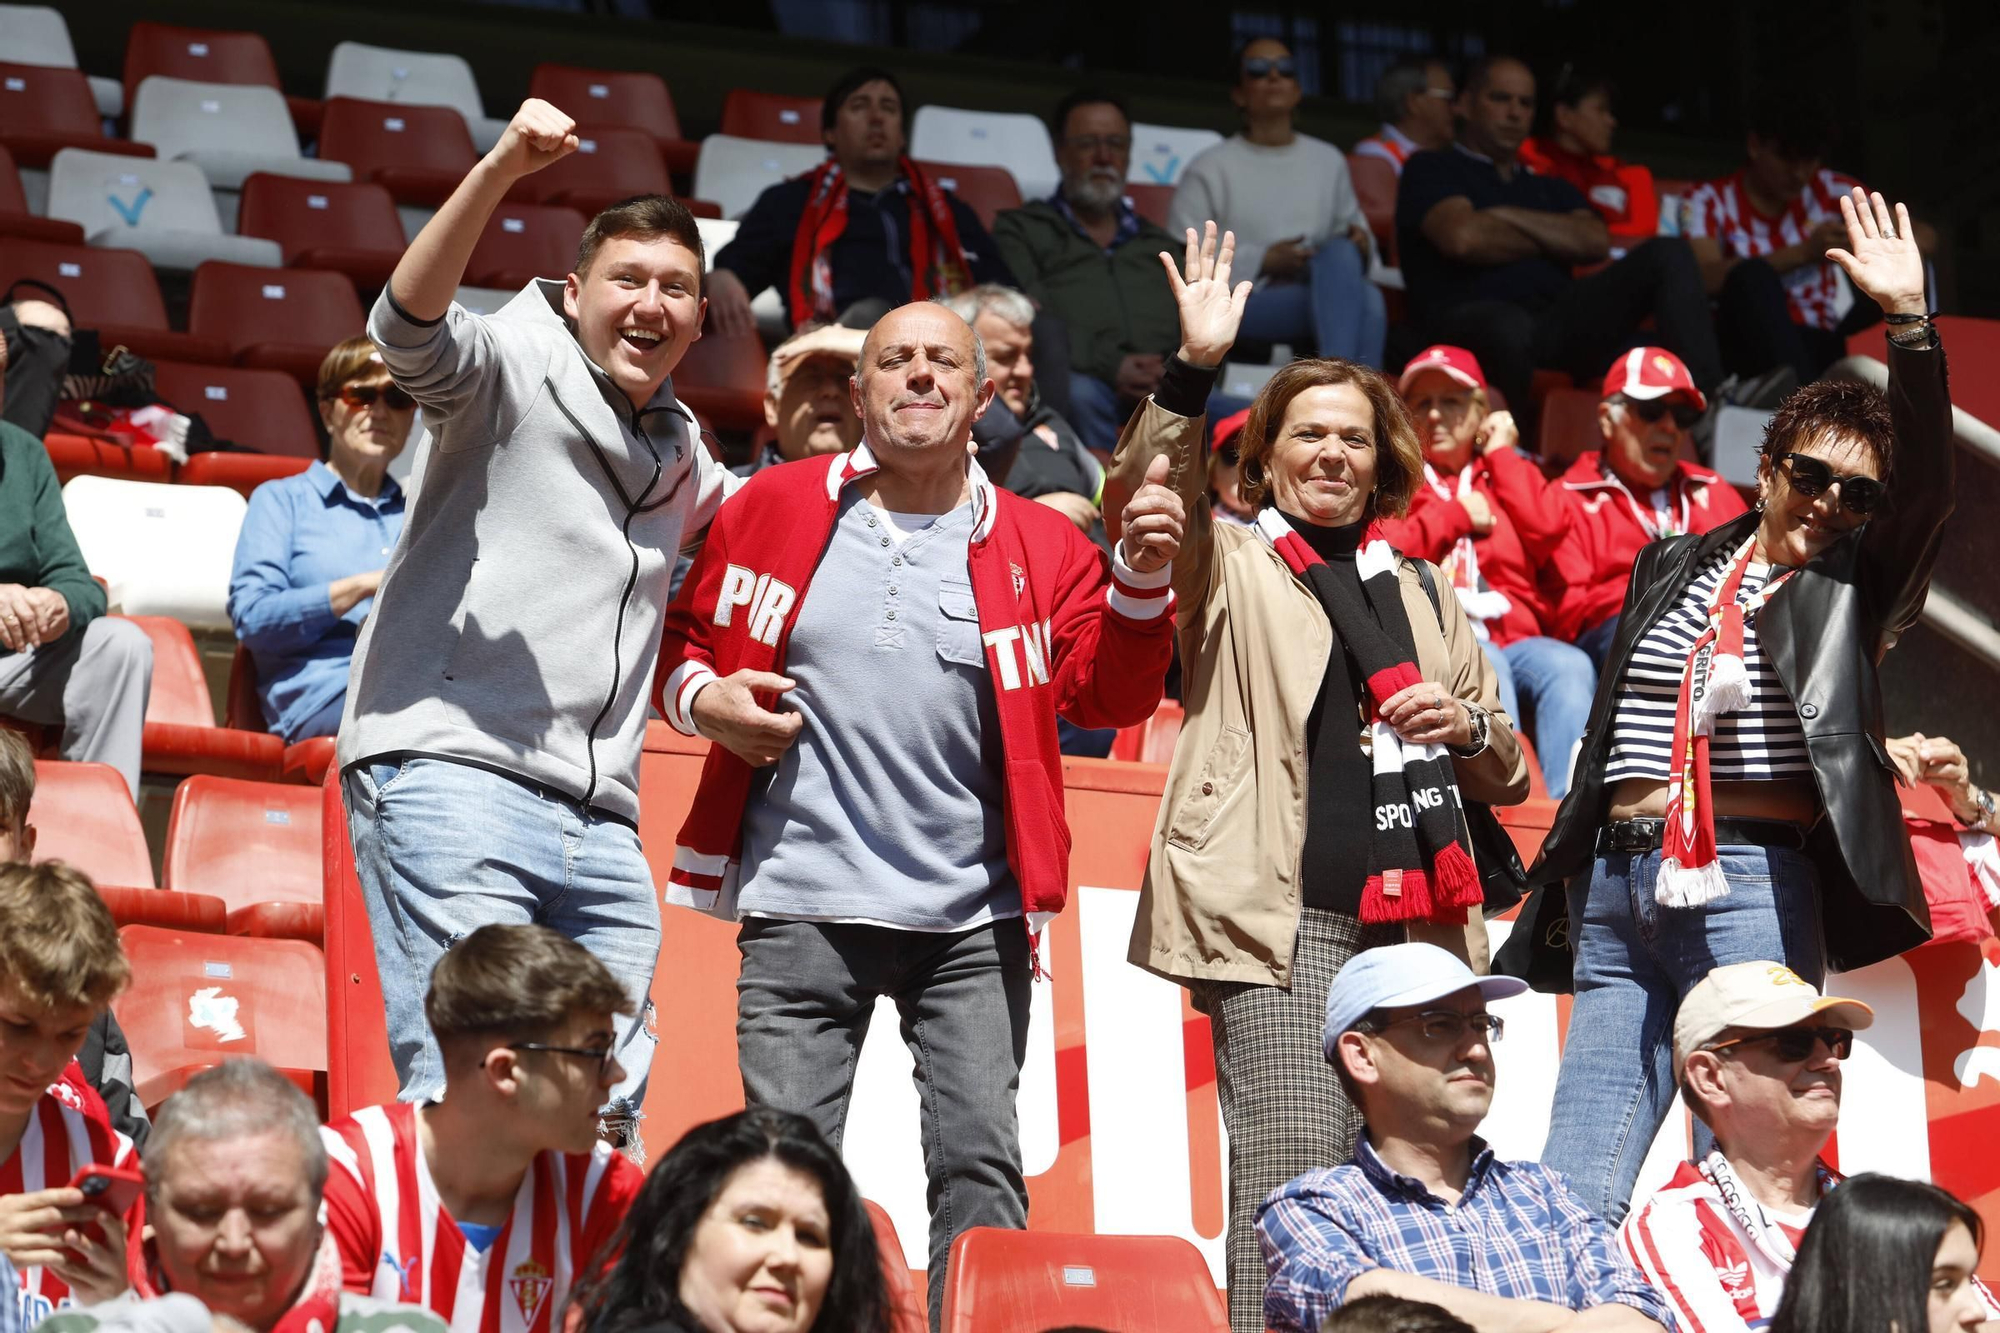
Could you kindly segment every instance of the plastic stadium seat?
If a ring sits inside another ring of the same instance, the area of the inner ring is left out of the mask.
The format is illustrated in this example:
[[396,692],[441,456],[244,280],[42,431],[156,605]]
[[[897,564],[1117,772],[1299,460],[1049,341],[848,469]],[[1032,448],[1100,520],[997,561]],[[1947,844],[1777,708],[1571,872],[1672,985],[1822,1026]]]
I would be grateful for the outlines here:
[[195,454],[176,470],[176,481],[182,485],[219,486],[234,490],[248,499],[258,487],[270,481],[299,474],[307,470],[312,460],[301,458],[232,451],[208,451]]
[[68,148],[56,153],[51,164],[49,214],[83,225],[93,246],[136,249],[158,269],[189,271],[210,260],[276,268],[283,260],[276,242],[224,233],[208,181],[199,167],[189,162],[145,160]]
[[1024,113],[998,113],[932,105],[920,106],[914,118],[909,151],[912,157],[920,160],[1006,167],[1013,175],[1024,198],[1044,199],[1053,194],[1060,180],[1048,129],[1041,119]]
[[1184,721],[1183,706],[1171,700],[1163,700],[1148,720],[1135,726],[1119,729],[1108,757],[1127,761],[1164,764],[1171,762]]
[[151,264],[137,251],[112,250],[42,241],[9,239],[0,249],[0,292],[20,278],[35,278],[62,291],[77,327],[96,328],[106,349],[122,344],[146,358],[227,362],[229,353],[226,342],[169,330],[164,303]]
[[196,334],[217,336],[227,342],[237,364],[283,370],[304,384],[315,385],[322,360],[333,346],[364,331],[365,316],[352,283],[341,274],[320,270],[288,268],[268,269],[213,262],[201,265],[195,272],[189,307],[189,328]]
[[[156,364],[155,388],[159,396],[183,414],[200,414],[214,438],[265,454],[309,462],[319,456],[317,438],[307,401],[297,382],[277,371],[163,362]],[[189,464],[210,454],[196,454]]]
[[874,1232],[889,1306],[891,1333],[928,1333],[927,1295],[925,1286],[916,1281],[908,1265],[892,1220],[886,1210],[872,1200],[863,1200]]
[[768,357],[756,332],[730,337],[709,330],[689,347],[673,378],[676,395],[687,406],[725,429],[750,431],[763,421],[763,402],[767,386]]
[[351,843],[338,775],[330,773],[322,784],[323,879],[327,924],[325,962],[327,970],[328,1112],[332,1117],[347,1114],[358,1108],[395,1100],[399,1083],[390,1058],[383,1001],[367,911],[353,865]]
[[247,176],[260,171],[320,181],[348,181],[352,171],[343,163],[303,157],[287,101],[276,88],[257,85],[203,82],[153,75],[140,83],[132,106],[131,138],[153,145],[160,158],[191,162],[200,167],[214,189],[240,190]]
[[319,138],[319,157],[349,164],[356,180],[373,181],[386,187],[399,203],[429,207],[440,205],[478,160],[473,140],[461,117],[448,108],[332,97],[327,100]]
[[1536,449],[1548,466],[1565,468],[1581,454],[1601,447],[1602,438],[1597,421],[1599,395],[1589,390],[1570,388],[1553,389],[1542,401]]
[[152,1110],[195,1074],[232,1057],[254,1055],[271,1063],[309,1095],[319,1095],[325,1075],[327,1051],[325,962],[320,950],[307,942],[173,931],[134,925],[119,931],[133,980],[112,1006],[133,1050],[135,1088],[143,1104]]
[[587,219],[573,208],[546,205],[503,203],[489,220],[471,254],[464,275],[469,284],[502,288],[518,288],[539,277],[561,278],[573,269]]
[[[267,730],[258,689],[258,676],[254,658],[247,647],[239,643],[232,660],[225,704],[225,725],[236,729],[261,732]],[[312,737],[285,747],[282,775],[286,781],[299,781],[317,785],[323,781],[335,758],[335,741],[333,737]]]
[[[0,4],[0,52],[5,52],[10,60],[24,64],[76,69],[78,63],[67,25],[60,11],[46,6]],[[99,114],[107,118],[117,118],[124,110],[123,90],[116,80],[87,75]]]
[[190,633],[180,622],[160,616],[130,616],[148,635],[154,650],[153,676],[142,740],[142,768],[146,772],[180,777],[199,774],[259,781],[277,781],[282,775],[284,748],[280,737],[216,726],[210,690]]
[[453,299],[470,313],[481,315],[489,315],[497,312],[518,295],[517,291],[493,288],[476,287],[467,285],[457,288]]
[[151,146],[110,139],[103,134],[98,106],[89,81],[78,69],[0,62],[0,144],[9,148],[20,167],[43,168],[55,153],[66,147],[78,147],[104,152],[151,158]]
[[1060,1326],[1145,1330],[1149,1333],[1227,1333],[1228,1317],[1206,1262],[1193,1245],[1177,1237],[1071,1234],[978,1227],[962,1232],[952,1245],[942,1324],[945,1333],[1025,1333]]
[[1022,195],[1011,173],[1000,167],[924,162],[917,165],[943,188],[952,191],[978,215],[984,225],[990,230],[999,211],[1021,207]]
[[85,243],[83,229],[74,223],[59,219],[37,216],[31,213],[13,157],[4,144],[0,144],[0,237],[23,238],[79,245]]
[[374,289],[384,286],[408,243],[391,193],[380,184],[310,181],[259,172],[244,180],[237,228],[242,234],[267,238],[279,243],[285,265],[345,273],[358,287]]
[[541,202],[568,206],[589,217],[611,204],[638,194],[673,194],[668,167],[655,140],[641,129],[592,126],[579,130],[579,149],[528,178]]
[[[135,100],[138,88],[146,78],[157,75],[198,82],[282,87],[274,60],[264,37],[252,31],[203,29],[142,21],[133,23],[128,34],[123,71],[124,91],[127,102]],[[291,119],[299,130],[310,136],[318,130],[321,107],[316,99],[285,96]]]
[[242,496],[221,487],[181,486],[80,476],[65,484],[62,492],[69,522],[91,572],[106,581],[111,602],[132,614],[170,616],[186,625],[204,629],[227,629],[226,597],[235,544],[246,506]]
[[1175,190],[1173,186],[1135,182],[1127,180],[1125,194],[1139,216],[1164,228],[1168,226],[1168,216]]
[[767,187],[812,169],[827,157],[823,146],[744,139],[722,134],[712,134],[703,140],[693,182],[694,195],[719,204],[725,218],[738,219]]
[[335,45],[327,67],[326,98],[349,97],[406,105],[448,107],[460,113],[476,146],[482,153],[498,142],[508,120],[487,118],[470,63],[456,54],[419,52],[346,41]]
[[166,482],[172,478],[173,458],[161,449],[144,446],[134,447],[93,437],[53,430],[42,439],[61,486],[76,477],[85,476],[137,482]]
[[153,866],[139,815],[123,777],[109,765],[37,758],[35,765],[36,788],[29,816],[37,831],[37,859],[67,861],[99,883],[151,890],[155,883]]
[[658,75],[650,72],[601,70],[545,62],[534,68],[528,95],[549,101],[593,133],[613,127],[641,131],[654,142],[669,171],[682,174],[693,171],[700,145],[684,139],[670,90]]
[[[2000,320],[1942,314],[1933,319],[1940,338],[1961,370],[1951,387],[1953,405],[1989,425],[2000,429]],[[1880,361],[1886,359],[1885,328],[1879,324],[1849,336],[1846,349],[1848,355],[1867,357]]]
[[1365,218],[1386,264],[1394,264],[1396,256],[1395,218],[1398,178],[1394,166],[1377,157],[1349,153],[1346,158],[1350,176]]
[[728,92],[723,107],[720,126],[721,133],[741,138],[805,144],[823,148],[822,98],[758,92],[739,88]]
[[163,880],[168,889],[205,893],[222,898],[229,908],[228,932],[319,943],[325,936],[322,881],[321,792],[313,786],[194,776],[176,788],[167,832]]
[[1132,123],[1131,130],[1133,140],[1127,178],[1128,182],[1167,186],[1176,185],[1188,162],[1204,150],[1222,141],[1223,136],[1211,129]]

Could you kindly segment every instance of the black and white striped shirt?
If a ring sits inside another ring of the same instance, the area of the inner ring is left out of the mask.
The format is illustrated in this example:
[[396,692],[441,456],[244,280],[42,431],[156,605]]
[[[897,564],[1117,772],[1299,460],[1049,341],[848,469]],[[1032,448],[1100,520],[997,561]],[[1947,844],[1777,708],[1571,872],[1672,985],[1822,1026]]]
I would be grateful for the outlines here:
[[[1736,552],[1720,550],[1700,571],[1688,590],[1640,637],[1619,687],[1613,718],[1606,782],[1637,778],[1668,781],[1680,685],[1692,648],[1707,624],[1707,610]],[[1767,780],[1812,775],[1803,732],[1793,700],[1759,648],[1754,609],[1746,616],[1743,657],[1752,683],[1752,701],[1746,710],[1724,714],[1717,720],[1709,751],[1711,780]],[[1753,562],[1746,569],[1737,598],[1744,603],[1763,587],[1771,569],[1768,564]]]

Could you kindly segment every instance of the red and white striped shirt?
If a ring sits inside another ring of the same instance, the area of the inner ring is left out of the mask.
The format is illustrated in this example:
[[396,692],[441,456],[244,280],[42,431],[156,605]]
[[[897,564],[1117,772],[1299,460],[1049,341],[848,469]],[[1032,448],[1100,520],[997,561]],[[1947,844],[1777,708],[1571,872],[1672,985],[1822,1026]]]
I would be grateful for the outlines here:
[[1416,141],[1392,124],[1384,123],[1376,134],[1363,139],[1354,146],[1355,155],[1377,157],[1391,164],[1399,177],[1409,155],[1417,149]]
[[[35,1106],[16,1150],[0,1166],[0,1196],[64,1187],[84,1165],[96,1163],[123,1167],[133,1165],[134,1151],[131,1140],[111,1126],[102,1103],[89,1088],[73,1059],[62,1080],[50,1086]],[[37,1266],[19,1270],[19,1304],[23,1329],[31,1329],[55,1311],[72,1303],[67,1283],[54,1273]]]
[[[1760,257],[1802,242],[1821,221],[1840,218],[1839,200],[1860,183],[1830,169],[1822,169],[1777,218],[1766,217],[1757,211],[1746,196],[1741,172],[1699,186],[1684,200],[1681,233],[1686,237],[1716,238],[1727,258]],[[1834,329],[1853,301],[1834,265],[1823,260],[1802,265],[1780,276],[1788,294],[1793,321],[1812,328]]]
[[588,1154],[540,1153],[518,1187],[512,1216],[484,1252],[473,1249],[439,1198],[419,1143],[414,1103],[366,1108],[321,1129],[333,1163],[326,1189],[327,1222],[340,1247],[344,1286],[351,1292],[428,1307],[456,1333],[552,1333],[576,1276],[597,1260],[643,1181],[639,1170],[604,1143]]

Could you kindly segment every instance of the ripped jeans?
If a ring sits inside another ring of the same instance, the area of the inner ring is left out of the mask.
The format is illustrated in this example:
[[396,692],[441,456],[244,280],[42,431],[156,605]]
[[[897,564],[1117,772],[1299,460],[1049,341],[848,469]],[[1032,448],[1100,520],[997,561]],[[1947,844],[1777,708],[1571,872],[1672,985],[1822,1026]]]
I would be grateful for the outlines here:
[[586,946],[621,981],[636,1007],[618,1037],[617,1054],[626,1078],[613,1088],[604,1115],[625,1141],[633,1140],[656,1039],[649,992],[660,945],[659,904],[635,828],[530,783],[481,767],[425,756],[384,754],[351,766],[342,775],[357,874],[367,906],[385,1004],[388,1034],[403,1101],[438,1096],[445,1080],[439,1052],[424,1017],[423,1002],[432,967],[453,943],[481,925],[498,922],[544,925]]

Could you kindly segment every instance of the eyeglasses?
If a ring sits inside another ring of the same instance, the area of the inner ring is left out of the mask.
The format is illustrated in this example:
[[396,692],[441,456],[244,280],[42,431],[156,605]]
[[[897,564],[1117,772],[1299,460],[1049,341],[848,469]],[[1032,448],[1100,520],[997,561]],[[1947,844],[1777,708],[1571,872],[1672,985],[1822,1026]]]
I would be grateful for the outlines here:
[[1785,1063],[1801,1063],[1813,1055],[1818,1045],[1823,1041],[1836,1060],[1845,1060],[1850,1056],[1854,1034],[1851,1029],[1834,1027],[1811,1027],[1795,1026],[1728,1040],[1701,1048],[1717,1053],[1742,1045],[1767,1042],[1772,1043],[1779,1058]]
[[1243,61],[1243,74],[1246,79],[1260,79],[1268,77],[1275,73],[1279,78],[1290,79],[1296,78],[1296,63],[1291,57],[1278,58],[1254,57]]
[[1425,96],[1441,100],[1450,101],[1456,100],[1458,95],[1455,89],[1449,88],[1426,87],[1423,91]]
[[1504,1034],[1505,1023],[1502,1017],[1487,1012],[1468,1013],[1452,1010],[1429,1010],[1395,1019],[1356,1026],[1362,1031],[1379,1032],[1394,1026],[1413,1023],[1422,1024],[1422,1036],[1432,1043],[1458,1045],[1469,1031],[1474,1032],[1488,1044],[1500,1041]]
[[415,406],[415,400],[402,388],[392,383],[387,385],[344,385],[337,393],[338,398],[352,408],[362,410],[373,406],[379,398],[389,409],[397,411],[409,410]]
[[615,1049],[610,1046],[602,1049],[573,1047],[534,1042],[514,1042],[507,1048],[517,1051],[541,1052],[563,1054],[591,1059],[598,1063],[598,1076],[601,1080],[607,1077],[611,1067],[615,1062]]
[[1795,452],[1788,452],[1776,456],[1773,462],[1785,466],[1792,486],[1800,494],[1809,498],[1821,495],[1834,485],[1839,484],[1841,507],[1859,516],[1868,516],[1887,501],[1888,489],[1879,479],[1862,475],[1837,475],[1823,460]]
[[1066,137],[1064,142],[1067,147],[1078,152],[1093,153],[1101,149],[1108,149],[1114,152],[1128,152],[1133,141],[1130,135],[1079,135]]
[[1669,415],[1680,430],[1687,430],[1691,428],[1701,419],[1702,413],[1691,404],[1683,402],[1670,403],[1662,400],[1629,400],[1624,404],[1627,410],[1647,424],[1656,424]]

